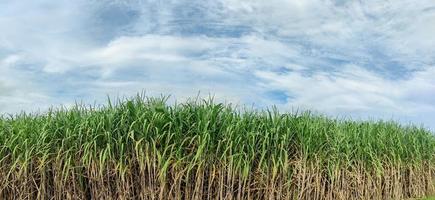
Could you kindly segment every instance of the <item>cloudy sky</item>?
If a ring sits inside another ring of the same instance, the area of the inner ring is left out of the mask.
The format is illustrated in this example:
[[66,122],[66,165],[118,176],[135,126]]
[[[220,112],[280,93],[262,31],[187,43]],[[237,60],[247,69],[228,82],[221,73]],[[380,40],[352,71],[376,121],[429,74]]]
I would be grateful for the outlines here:
[[0,0],[0,113],[34,112],[55,105],[70,105],[77,101],[89,103],[104,102],[107,96],[129,96],[144,90],[149,95],[169,94],[178,99],[196,96],[199,90],[203,94],[214,94],[216,98],[237,104],[246,104],[260,107],[275,105],[284,110],[309,109],[330,115],[366,119],[394,119],[406,123],[411,122],[435,129],[435,1],[431,0],[353,0],[150,0],[117,0],[113,1],[93,0],[31,0]]

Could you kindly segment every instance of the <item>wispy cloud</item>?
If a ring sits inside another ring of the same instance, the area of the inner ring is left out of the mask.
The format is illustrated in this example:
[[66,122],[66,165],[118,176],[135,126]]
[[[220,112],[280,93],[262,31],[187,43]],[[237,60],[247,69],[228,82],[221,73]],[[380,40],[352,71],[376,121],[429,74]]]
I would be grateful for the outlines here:
[[426,124],[435,128],[435,83],[433,78],[435,74],[435,3],[430,0],[413,1],[409,0],[391,1],[371,1],[312,0],[302,1],[282,0],[262,1],[258,0],[178,1],[56,1],[36,0],[31,2],[25,1],[5,1],[0,8],[0,112],[43,109],[53,104],[69,104],[81,99],[91,104],[94,100],[104,101],[106,95],[131,95],[144,89],[151,94],[172,94],[180,98],[196,95],[200,89],[204,95],[210,93],[221,99],[260,106],[276,104],[284,110],[297,107],[316,110],[327,113],[358,117],[392,118]]

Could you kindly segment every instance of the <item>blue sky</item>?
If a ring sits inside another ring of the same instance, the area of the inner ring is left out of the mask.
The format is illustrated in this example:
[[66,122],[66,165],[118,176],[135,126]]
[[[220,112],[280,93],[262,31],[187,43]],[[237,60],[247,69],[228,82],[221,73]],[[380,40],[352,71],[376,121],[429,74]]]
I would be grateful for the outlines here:
[[274,104],[282,110],[309,109],[330,115],[366,119],[394,119],[406,123],[412,122],[435,128],[435,2],[431,0],[360,1],[328,0],[200,0],[172,0],[167,1],[149,0],[114,1],[80,0],[73,1],[23,0],[0,0],[0,113],[16,113],[23,110],[31,112],[45,109],[54,105],[70,105],[77,101],[103,103],[107,96],[129,96],[144,90],[149,95],[170,94],[179,100],[194,96],[200,91],[202,95],[214,94],[218,100],[261,107]]

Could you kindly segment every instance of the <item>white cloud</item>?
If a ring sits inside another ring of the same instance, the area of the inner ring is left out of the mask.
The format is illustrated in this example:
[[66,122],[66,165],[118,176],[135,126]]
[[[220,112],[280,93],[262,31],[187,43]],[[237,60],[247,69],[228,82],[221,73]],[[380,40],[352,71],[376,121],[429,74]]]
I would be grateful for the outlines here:
[[[407,79],[401,80],[389,80],[384,78],[379,75],[357,66],[347,66],[338,72],[330,73],[318,73],[311,76],[306,76],[298,72],[286,74],[279,74],[270,72],[259,71],[255,74],[263,80],[263,87],[270,88],[278,88],[284,90],[294,98],[283,106],[294,107],[299,107],[307,109],[314,109],[331,114],[341,113],[345,115],[360,114],[363,116],[378,115],[382,115],[386,116],[393,115],[397,117],[404,116],[415,116],[421,114],[435,111],[434,98],[431,94],[435,93],[435,69],[434,67],[421,71],[417,72]],[[429,102],[425,100],[424,96],[431,98]]]
[[15,113],[21,110],[25,110],[31,112],[36,111],[40,109],[45,109],[50,106],[51,101],[49,97],[42,92],[37,86],[34,81],[32,77],[28,72],[24,72],[17,68],[17,65],[21,62],[25,62],[25,58],[21,55],[17,54],[11,54],[0,60],[0,111],[6,113]]
[[[200,89],[204,94],[213,93],[219,98],[242,103],[255,103],[260,106],[277,103],[284,109],[299,107],[318,110],[332,114],[346,114],[358,116],[394,116],[412,119],[417,122],[435,120],[434,98],[435,56],[435,3],[431,0],[413,1],[409,0],[389,1],[278,0],[264,1],[259,0],[171,1],[163,3],[155,1],[55,1],[37,0],[32,2],[22,1],[7,1],[0,8],[0,112],[15,112],[22,109],[28,110],[53,104],[70,103],[80,97],[88,101],[105,99],[106,94],[132,95],[144,89],[153,94],[169,93],[181,98],[195,95]],[[284,104],[268,95],[268,91],[284,91],[289,97]],[[13,105],[9,102],[19,102]]]
[[387,57],[400,62],[405,67],[412,68],[422,68],[421,63],[435,63],[433,56],[435,41],[434,37],[435,3],[430,0],[415,1],[411,0],[391,1],[325,1],[311,0],[305,1],[291,0],[283,1],[279,0],[267,1],[256,0],[252,1],[242,1],[224,0],[224,6],[227,10],[222,11],[228,18],[235,19],[229,21],[244,24],[250,24],[258,32],[289,40],[293,42],[302,42],[312,46],[317,49],[321,56],[334,56],[345,59],[375,62],[379,53],[371,52],[374,48]]
[[[278,53],[281,49],[285,49],[285,45],[260,39],[253,36],[249,36],[237,39],[225,38],[196,37],[147,35],[139,37],[122,37],[113,41],[106,46],[101,48],[93,49],[83,62],[91,64],[101,69],[102,75],[99,79],[88,83],[91,89],[85,89],[88,93],[100,96],[107,94],[118,96],[127,95],[132,95],[144,89],[150,94],[170,94],[182,99],[194,96],[199,92],[204,95],[213,94],[217,99],[238,102],[255,102],[258,106],[272,103],[268,99],[261,100],[261,89],[257,88],[255,84],[248,85],[244,78],[250,70],[256,67],[255,65],[249,66],[250,59],[258,59],[265,55],[271,55],[274,51]],[[123,76],[142,76],[142,79],[134,81],[123,78]],[[233,46],[234,52],[227,50],[228,46]],[[262,47],[269,49],[264,52],[258,49]],[[124,74],[117,74],[122,70]],[[280,57],[279,53],[274,57]],[[277,59],[271,59],[272,63]]]

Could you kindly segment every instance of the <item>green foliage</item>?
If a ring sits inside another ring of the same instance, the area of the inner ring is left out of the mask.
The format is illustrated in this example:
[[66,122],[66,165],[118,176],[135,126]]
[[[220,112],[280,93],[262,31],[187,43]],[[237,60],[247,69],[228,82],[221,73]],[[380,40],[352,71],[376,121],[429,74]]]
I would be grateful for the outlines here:
[[63,172],[68,173],[74,168],[76,173],[80,175],[82,166],[89,166],[93,162],[99,163],[100,173],[104,173],[104,167],[110,164],[115,166],[120,172],[127,173],[127,167],[132,157],[140,161],[139,165],[151,163],[150,158],[156,158],[161,180],[165,180],[166,172],[181,165],[190,173],[202,166],[225,166],[234,170],[246,178],[254,171],[260,171],[275,176],[279,172],[291,171],[291,161],[301,160],[308,163],[313,163],[331,174],[338,168],[349,168],[362,166],[382,174],[386,166],[409,166],[416,167],[435,164],[435,136],[427,130],[413,126],[405,126],[389,121],[354,121],[331,119],[327,117],[306,112],[300,113],[279,113],[275,108],[259,111],[237,109],[230,105],[214,103],[210,100],[199,100],[173,105],[166,105],[167,98],[147,98],[138,96],[134,99],[112,103],[105,107],[95,108],[78,105],[70,109],[51,110],[44,114],[32,115],[26,113],[0,119],[0,162],[3,169],[7,167],[11,173],[38,160],[38,169],[42,169],[52,163],[63,163]]
[[84,162],[97,158],[102,164],[110,160],[123,163],[129,155],[138,149],[151,148],[159,158],[167,162],[174,161],[194,166],[203,162],[212,163],[221,163],[234,162],[234,166],[242,171],[254,167],[273,167],[283,168],[286,160],[299,158],[327,165],[343,165],[350,166],[363,163],[371,167],[378,167],[384,165],[418,165],[423,162],[434,163],[435,139],[431,132],[417,127],[405,127],[393,122],[362,122],[336,120],[307,112],[298,114],[280,114],[276,109],[261,111],[240,111],[229,105],[215,104],[211,101],[190,101],[186,103],[170,106],[166,105],[166,97],[161,99],[137,97],[137,98],[101,108],[89,108],[79,105],[71,109],[52,110],[42,115],[22,114],[0,120],[0,151],[3,158],[9,156],[16,162],[25,162],[34,157],[41,157],[47,162],[57,157],[63,159],[75,157],[77,153],[81,154]]

